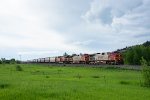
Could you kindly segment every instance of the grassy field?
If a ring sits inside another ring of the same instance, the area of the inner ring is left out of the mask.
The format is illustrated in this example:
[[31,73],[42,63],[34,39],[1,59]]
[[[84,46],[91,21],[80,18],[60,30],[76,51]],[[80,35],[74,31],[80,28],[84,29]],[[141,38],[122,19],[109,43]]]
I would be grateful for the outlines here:
[[149,100],[150,98],[150,88],[142,87],[140,86],[140,82],[142,79],[141,72],[139,71],[128,70],[101,68],[79,67],[59,67],[44,65],[31,65],[25,64],[27,65],[20,65],[23,69],[23,71],[17,71],[16,69],[16,65],[0,65],[0,100]]

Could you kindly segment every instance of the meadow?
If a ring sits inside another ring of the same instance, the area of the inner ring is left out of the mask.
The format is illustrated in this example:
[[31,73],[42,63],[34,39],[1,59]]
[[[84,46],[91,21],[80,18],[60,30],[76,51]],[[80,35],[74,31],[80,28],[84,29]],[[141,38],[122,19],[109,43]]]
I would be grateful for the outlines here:
[[23,64],[19,65],[22,69],[20,70],[16,69],[17,64],[16,66],[15,64],[7,65],[1,64],[0,67],[0,100],[149,100],[150,98],[150,88],[144,87],[141,86],[142,78],[141,72],[140,71],[130,70],[121,69],[107,68],[103,68],[83,67],[70,67],[64,67],[47,65],[27,64]]

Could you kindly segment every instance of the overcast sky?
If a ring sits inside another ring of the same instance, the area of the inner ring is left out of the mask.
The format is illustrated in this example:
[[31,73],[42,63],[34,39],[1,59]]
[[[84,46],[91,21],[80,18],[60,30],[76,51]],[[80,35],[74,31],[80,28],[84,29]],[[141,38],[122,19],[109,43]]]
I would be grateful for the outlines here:
[[75,53],[89,53],[102,52],[113,51],[117,49],[136,44],[140,44],[150,39],[150,0],[0,0],[0,58],[4,57],[9,59],[14,58],[19,59],[20,54],[23,60],[31,59],[33,58],[55,56],[61,55],[65,52],[70,54]]

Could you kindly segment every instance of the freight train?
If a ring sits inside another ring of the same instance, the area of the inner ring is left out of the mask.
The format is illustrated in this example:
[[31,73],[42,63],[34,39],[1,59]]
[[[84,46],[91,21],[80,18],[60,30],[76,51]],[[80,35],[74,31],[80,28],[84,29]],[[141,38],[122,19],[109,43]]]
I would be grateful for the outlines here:
[[82,54],[76,55],[78,54],[68,55],[63,56],[51,57],[41,58],[30,60],[27,62],[34,63],[47,63],[62,64],[123,64],[123,59],[122,55],[118,52],[103,52],[105,53],[101,53],[87,54]]

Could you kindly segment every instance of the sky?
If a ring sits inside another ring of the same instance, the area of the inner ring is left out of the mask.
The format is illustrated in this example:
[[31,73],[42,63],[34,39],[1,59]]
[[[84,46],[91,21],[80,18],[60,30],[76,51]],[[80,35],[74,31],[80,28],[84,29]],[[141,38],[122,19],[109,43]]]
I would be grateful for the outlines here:
[[64,51],[69,54],[78,53],[76,54],[83,53],[110,52],[119,49],[132,45],[141,44],[146,41],[150,40],[150,0],[0,0],[0,58],[4,58],[9,59],[14,58],[20,60],[27,60],[37,58],[54,56],[63,55]]

